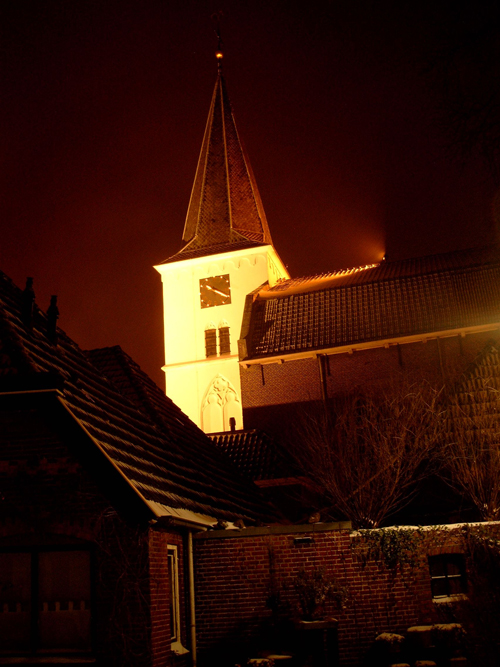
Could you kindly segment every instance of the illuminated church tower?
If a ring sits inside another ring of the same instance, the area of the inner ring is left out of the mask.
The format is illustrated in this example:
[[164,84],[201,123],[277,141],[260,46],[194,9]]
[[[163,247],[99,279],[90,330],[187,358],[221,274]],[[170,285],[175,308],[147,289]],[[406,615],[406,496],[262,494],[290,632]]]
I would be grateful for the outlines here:
[[185,224],[183,238],[185,245],[178,253],[156,267],[163,279],[166,393],[185,413],[207,433],[230,430],[233,423],[238,430],[243,427],[238,347],[246,296],[267,281],[272,287],[280,279],[290,277],[274,248],[262,204],[248,159],[240,141],[222,73],[219,53],[219,68]]

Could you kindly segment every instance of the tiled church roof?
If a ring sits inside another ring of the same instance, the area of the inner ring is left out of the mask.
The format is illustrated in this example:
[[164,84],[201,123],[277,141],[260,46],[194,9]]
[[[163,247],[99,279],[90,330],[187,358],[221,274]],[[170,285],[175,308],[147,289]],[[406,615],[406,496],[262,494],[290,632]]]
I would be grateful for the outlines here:
[[265,214],[252,170],[238,133],[222,73],[219,69],[210,109],[184,229],[183,240],[186,244],[180,252],[165,261],[170,262],[263,244],[273,244]]
[[384,261],[378,265],[307,278],[284,281],[273,288],[261,290],[253,301],[248,298],[246,353],[241,357],[248,359],[354,345],[368,342],[500,322],[500,246],[493,246],[401,261]]
[[62,330],[58,329],[58,345],[53,344],[47,336],[47,316],[35,308],[32,327],[23,323],[22,314],[23,293],[0,271],[0,391],[23,391],[37,385],[58,387],[60,399],[75,421],[90,436],[85,442],[87,447],[100,449],[102,461],[107,456],[155,512],[161,506],[229,520],[239,518],[250,521],[269,516],[269,510],[256,489],[241,478],[205,434],[192,423],[154,384],[129,357],[118,348],[91,352],[90,356],[108,377],[91,363],[85,354]]

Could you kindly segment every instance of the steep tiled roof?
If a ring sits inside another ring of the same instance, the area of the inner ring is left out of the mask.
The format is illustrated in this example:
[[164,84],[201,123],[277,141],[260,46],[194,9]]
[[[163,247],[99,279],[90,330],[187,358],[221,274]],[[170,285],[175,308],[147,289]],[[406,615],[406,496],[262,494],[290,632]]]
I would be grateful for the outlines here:
[[267,506],[251,485],[238,475],[205,434],[190,421],[118,347],[110,351],[93,352],[89,355],[108,374],[107,379],[68,336],[58,329],[58,345],[51,343],[46,336],[47,318],[43,312],[36,310],[32,327],[24,325],[21,318],[22,292],[0,271],[0,377],[4,390],[14,381],[18,390],[30,385],[39,378],[56,377],[62,393],[62,401],[77,423],[89,434],[88,445],[100,448],[151,507],[161,515],[160,506],[225,519],[242,518],[248,521],[268,516]]
[[272,244],[271,237],[261,200],[249,161],[238,134],[224,79],[220,69],[214,90],[185,225],[183,239],[187,245],[178,253],[165,262],[177,261],[193,256],[214,254],[213,246],[221,246],[228,250],[246,244]]
[[104,377],[111,381],[116,388],[128,399],[135,404],[156,423],[170,432],[174,421],[179,418],[183,423],[183,427],[190,427],[197,430],[194,424],[187,420],[182,412],[151,379],[129,355],[124,352],[120,346],[115,346],[84,351],[85,353],[95,367],[101,371]]
[[378,265],[307,278],[284,281],[272,288],[261,290],[252,303],[248,300],[250,312],[248,331],[245,338],[247,359],[353,345],[372,341],[500,322],[500,246],[493,246],[401,261],[384,261]]
[[256,430],[242,430],[233,432],[225,432],[210,434],[212,440],[229,458],[246,477],[252,480],[268,479],[274,477],[278,467],[278,457],[275,444],[264,432]]

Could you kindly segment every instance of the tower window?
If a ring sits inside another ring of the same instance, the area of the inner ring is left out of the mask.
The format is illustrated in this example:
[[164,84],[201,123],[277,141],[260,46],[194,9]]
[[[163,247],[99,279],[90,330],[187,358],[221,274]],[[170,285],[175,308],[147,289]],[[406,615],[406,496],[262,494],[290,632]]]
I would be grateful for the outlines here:
[[205,329],[205,338],[206,358],[210,357],[217,356],[217,331],[215,326]]
[[219,345],[220,355],[229,354],[231,350],[230,349],[230,339],[229,326],[224,326],[219,328]]

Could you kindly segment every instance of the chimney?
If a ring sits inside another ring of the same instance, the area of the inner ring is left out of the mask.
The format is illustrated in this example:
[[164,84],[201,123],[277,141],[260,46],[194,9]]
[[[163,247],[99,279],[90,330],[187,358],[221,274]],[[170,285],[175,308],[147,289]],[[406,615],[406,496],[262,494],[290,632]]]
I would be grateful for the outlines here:
[[57,321],[59,317],[59,310],[57,306],[57,296],[52,294],[51,298],[50,305],[47,311],[47,338],[56,346],[58,338],[57,331]]
[[21,319],[23,323],[27,328],[31,329],[33,325],[33,318],[35,303],[35,294],[33,288],[33,277],[28,277],[26,281],[26,285],[22,294],[21,313]]

